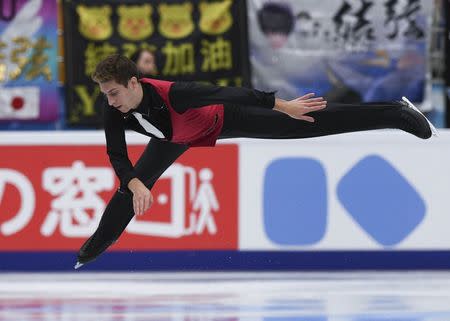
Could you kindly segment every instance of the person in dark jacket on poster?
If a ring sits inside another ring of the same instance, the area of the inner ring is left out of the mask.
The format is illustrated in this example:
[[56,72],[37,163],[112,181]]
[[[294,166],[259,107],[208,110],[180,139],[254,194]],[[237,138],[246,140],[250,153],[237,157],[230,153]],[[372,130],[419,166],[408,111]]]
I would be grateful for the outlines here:
[[130,58],[136,65],[138,70],[143,77],[154,77],[157,75],[157,71],[155,54],[149,49],[142,48],[138,50],[131,55]]
[[[138,70],[132,61],[122,55],[111,55],[97,65],[92,77],[104,95],[104,125],[109,159],[120,181],[120,187],[108,204],[96,231],[82,246],[78,254],[77,268],[95,259],[117,240],[135,214],[141,215],[152,206],[153,198],[150,190],[161,175],[176,159],[191,147],[216,145],[216,140],[230,138],[293,139],[314,137],[361,131],[390,128],[399,129],[426,140],[436,133],[435,129],[422,113],[405,98],[400,102],[365,103],[357,104],[339,104],[325,101],[322,97],[316,97],[311,93],[292,100],[285,100],[275,97],[275,92],[264,92],[254,89],[208,85],[191,82],[172,82],[138,77]],[[128,157],[124,129],[131,129],[152,138],[134,167]]]

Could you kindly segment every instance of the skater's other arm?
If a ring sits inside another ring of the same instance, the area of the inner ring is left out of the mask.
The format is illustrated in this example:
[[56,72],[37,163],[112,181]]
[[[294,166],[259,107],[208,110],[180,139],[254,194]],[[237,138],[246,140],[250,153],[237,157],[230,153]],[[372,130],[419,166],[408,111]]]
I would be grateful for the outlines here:
[[173,108],[178,112],[182,113],[191,108],[197,108],[213,104],[221,104],[228,103],[246,106],[252,106],[271,109],[275,106],[275,99],[274,92],[267,92],[241,87],[224,87],[212,85],[193,82],[176,82],[170,87],[169,98]]
[[287,114],[288,115],[293,118],[310,122],[314,122],[314,118],[305,114],[326,108],[327,102],[321,97],[311,98],[316,94],[310,93],[303,96],[297,98],[293,100],[288,101],[278,98],[275,99],[275,106],[273,109]]
[[106,105],[105,108],[105,120],[104,118],[106,140],[107,144],[107,153],[114,170],[120,181],[121,189],[127,188],[133,193],[133,204],[134,212],[137,216],[143,214],[153,204],[153,198],[148,188],[139,180],[132,164],[128,157],[124,127],[123,114]]
[[107,152],[109,159],[116,174],[120,181],[121,188],[126,188],[131,179],[137,177],[132,164],[128,156],[125,138],[125,132],[123,114],[119,111],[112,108],[105,102],[104,111],[104,125],[107,147]]

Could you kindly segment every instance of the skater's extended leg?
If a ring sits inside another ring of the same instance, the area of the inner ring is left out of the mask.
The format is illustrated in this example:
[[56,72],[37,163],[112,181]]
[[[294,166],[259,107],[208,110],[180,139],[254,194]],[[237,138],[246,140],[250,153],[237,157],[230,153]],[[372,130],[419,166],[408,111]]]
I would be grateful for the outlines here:
[[426,118],[403,102],[388,103],[345,104],[329,103],[325,109],[307,114],[314,118],[316,122],[309,122],[298,120],[278,111],[244,106],[226,106],[224,123],[221,138],[235,137],[268,138],[281,139],[314,137],[337,134],[378,129],[393,128],[404,130],[421,138],[430,138],[431,130]]

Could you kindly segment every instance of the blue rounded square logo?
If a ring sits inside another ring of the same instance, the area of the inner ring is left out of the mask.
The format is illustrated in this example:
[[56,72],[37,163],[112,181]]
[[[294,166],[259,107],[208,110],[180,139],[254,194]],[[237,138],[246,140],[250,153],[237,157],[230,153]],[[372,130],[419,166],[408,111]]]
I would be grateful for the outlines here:
[[267,168],[264,179],[264,221],[265,231],[269,239],[275,243],[283,245],[310,245],[319,242],[325,234],[327,222],[327,185],[325,171],[320,161],[308,158],[285,158],[273,161]]

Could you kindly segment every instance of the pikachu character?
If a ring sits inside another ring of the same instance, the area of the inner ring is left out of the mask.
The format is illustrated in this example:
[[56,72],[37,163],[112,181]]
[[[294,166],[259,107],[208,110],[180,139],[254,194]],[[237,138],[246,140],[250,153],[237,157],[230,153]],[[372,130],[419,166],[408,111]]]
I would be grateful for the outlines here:
[[142,5],[120,5],[117,12],[119,17],[119,21],[118,30],[119,34],[125,39],[133,41],[142,40],[150,36],[154,32],[154,27],[151,19],[151,15],[154,9],[148,4]]
[[81,34],[86,38],[90,40],[96,40],[98,41],[107,39],[113,34],[113,30],[110,17],[112,10],[110,6],[106,5],[100,6],[96,6],[88,7],[84,5],[77,5],[76,11],[79,17],[79,23],[78,28]]
[[231,27],[233,23],[233,19],[230,10],[232,4],[232,0],[223,0],[225,1],[208,3],[206,2],[201,2],[199,6],[200,10],[200,18],[199,27],[202,32],[209,35],[216,35],[221,34],[225,32]]
[[189,35],[193,32],[194,28],[194,24],[192,18],[192,12],[193,8],[191,2],[186,2],[184,3],[167,5],[169,4],[160,4],[158,8],[160,20],[159,21],[159,30],[160,34],[169,39],[180,39],[185,37]]

